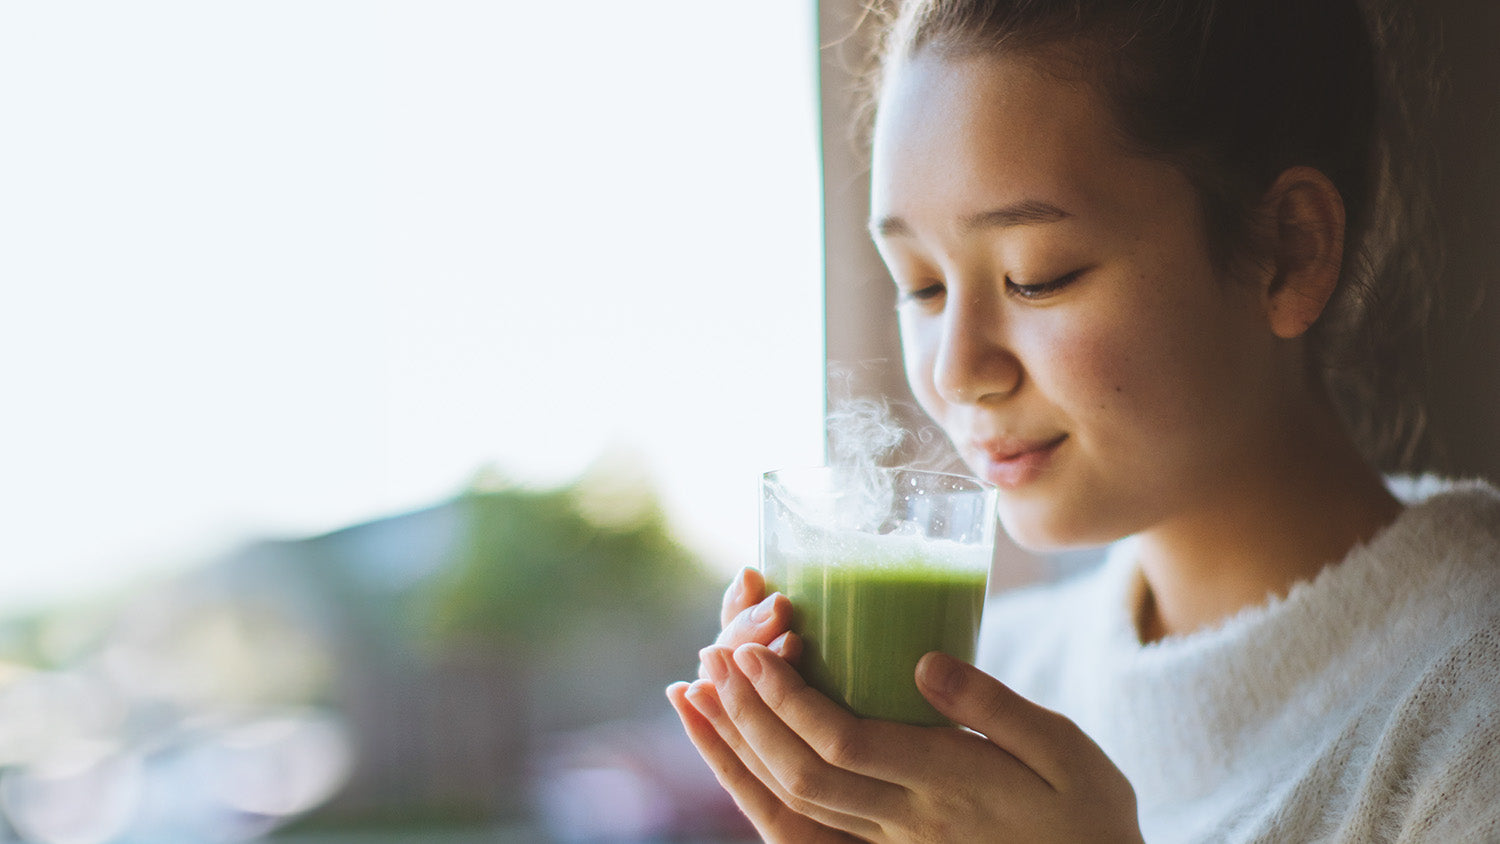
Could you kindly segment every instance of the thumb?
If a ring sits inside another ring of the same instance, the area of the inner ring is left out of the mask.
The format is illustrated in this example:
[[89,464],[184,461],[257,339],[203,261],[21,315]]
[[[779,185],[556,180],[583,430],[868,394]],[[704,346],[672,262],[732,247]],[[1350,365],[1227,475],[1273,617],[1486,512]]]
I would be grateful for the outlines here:
[[919,690],[938,711],[956,723],[980,733],[1056,787],[1064,773],[1059,761],[1065,760],[1075,738],[1087,739],[1074,724],[1062,715],[1033,703],[975,667],[941,652],[934,651],[925,655],[916,666],[916,678]]

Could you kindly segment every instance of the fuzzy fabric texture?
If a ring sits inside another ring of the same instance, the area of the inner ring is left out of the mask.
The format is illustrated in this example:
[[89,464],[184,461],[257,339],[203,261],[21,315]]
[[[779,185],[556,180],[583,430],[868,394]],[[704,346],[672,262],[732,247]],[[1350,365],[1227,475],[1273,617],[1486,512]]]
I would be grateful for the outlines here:
[[1409,504],[1394,524],[1284,597],[1242,612],[1214,629],[1143,645],[1135,632],[1143,586],[1128,539],[1113,547],[1101,567],[1063,582],[1020,589],[992,599],[986,610],[977,664],[1031,700],[1067,715],[1093,738],[1129,778],[1137,793],[1142,830],[1148,842],[1500,842],[1500,492],[1483,483],[1428,480],[1392,486]]

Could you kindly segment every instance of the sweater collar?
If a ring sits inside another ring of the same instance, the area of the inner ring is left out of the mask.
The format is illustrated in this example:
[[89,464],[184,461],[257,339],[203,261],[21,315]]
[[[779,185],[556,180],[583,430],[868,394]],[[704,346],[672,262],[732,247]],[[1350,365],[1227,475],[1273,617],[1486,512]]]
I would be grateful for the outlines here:
[[1475,622],[1476,615],[1495,614],[1500,576],[1500,493],[1482,482],[1438,483],[1426,478],[1404,497],[1409,506],[1390,526],[1285,595],[1239,613],[1213,628],[1142,645],[1136,619],[1146,590],[1130,539],[1113,546],[1100,573],[1103,594],[1115,596],[1108,612],[1095,622],[1105,624],[1104,694],[1089,720],[1100,719],[1098,735],[1111,737],[1110,756],[1122,760],[1175,759],[1173,765],[1154,771],[1126,771],[1180,793],[1210,788],[1240,766],[1266,763],[1286,753],[1287,736],[1317,736],[1320,725],[1340,724],[1360,701],[1386,698],[1402,673],[1391,661],[1399,657],[1418,664]]

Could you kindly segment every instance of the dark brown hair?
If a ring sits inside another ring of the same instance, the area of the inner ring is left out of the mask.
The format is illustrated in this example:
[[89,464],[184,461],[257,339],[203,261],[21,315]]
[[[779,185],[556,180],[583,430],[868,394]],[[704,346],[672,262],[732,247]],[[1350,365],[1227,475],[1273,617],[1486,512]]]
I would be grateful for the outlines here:
[[882,70],[926,50],[954,58],[1000,53],[1041,57],[1096,84],[1112,106],[1123,144],[1133,152],[1167,160],[1182,170],[1200,194],[1212,254],[1224,269],[1253,242],[1252,213],[1277,176],[1294,165],[1312,166],[1327,175],[1343,196],[1347,218],[1342,279],[1331,305],[1309,334],[1313,360],[1349,428],[1369,458],[1385,469],[1412,468],[1423,429],[1420,397],[1425,347],[1426,287],[1437,257],[1423,191],[1424,161],[1415,151],[1395,80],[1379,62],[1378,35],[1392,30],[1373,26],[1356,0],[911,0],[885,11],[886,24],[869,84],[875,93]]

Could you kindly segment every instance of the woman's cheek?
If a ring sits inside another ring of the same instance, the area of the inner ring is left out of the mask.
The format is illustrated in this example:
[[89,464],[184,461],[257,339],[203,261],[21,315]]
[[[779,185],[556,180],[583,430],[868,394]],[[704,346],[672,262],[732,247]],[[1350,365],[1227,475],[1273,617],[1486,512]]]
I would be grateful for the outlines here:
[[943,424],[941,401],[937,393],[934,381],[934,372],[937,338],[931,326],[921,321],[902,315],[899,321],[904,367],[908,383],[916,399],[926,413],[936,422]]
[[1173,416],[1180,403],[1173,401],[1170,388],[1171,361],[1163,359],[1154,345],[1152,332],[1140,321],[1112,320],[1077,324],[1048,338],[1031,375],[1043,390],[1075,423],[1085,428],[1080,433],[1095,441],[1104,442],[1124,437],[1133,439],[1174,424]]
[[1130,380],[1129,344],[1122,343],[1118,331],[1108,323],[1079,324],[1075,323],[1040,336],[1030,369],[1031,379],[1058,404],[1065,406],[1073,413],[1089,415],[1106,410],[1115,404]]

